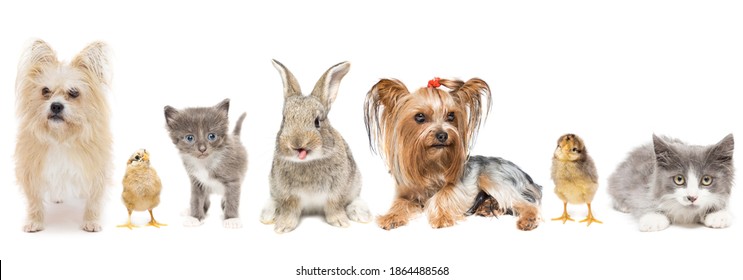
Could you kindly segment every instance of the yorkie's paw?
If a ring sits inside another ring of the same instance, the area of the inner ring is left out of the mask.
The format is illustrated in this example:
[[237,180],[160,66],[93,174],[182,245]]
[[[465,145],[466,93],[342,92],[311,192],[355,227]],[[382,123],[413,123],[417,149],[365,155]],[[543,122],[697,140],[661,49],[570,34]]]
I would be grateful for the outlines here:
[[390,213],[385,215],[384,215],[377,218],[377,222],[379,226],[383,229],[388,230],[394,229],[405,225],[407,224],[408,220],[407,218],[396,214]]
[[94,221],[88,221],[83,224],[82,227],[83,230],[89,232],[98,232],[102,230],[102,228],[100,224]]
[[454,226],[456,223],[456,219],[449,215],[439,215],[438,217],[434,217],[429,219],[429,221],[430,225],[434,228],[442,228]]
[[704,225],[711,228],[724,228],[729,227],[732,223],[733,217],[731,213],[725,210],[722,210],[717,212],[711,213],[706,216],[704,220]]
[[520,216],[517,222],[517,228],[520,230],[525,231],[529,231],[537,228],[538,226],[538,217],[533,215],[528,215],[530,216]]

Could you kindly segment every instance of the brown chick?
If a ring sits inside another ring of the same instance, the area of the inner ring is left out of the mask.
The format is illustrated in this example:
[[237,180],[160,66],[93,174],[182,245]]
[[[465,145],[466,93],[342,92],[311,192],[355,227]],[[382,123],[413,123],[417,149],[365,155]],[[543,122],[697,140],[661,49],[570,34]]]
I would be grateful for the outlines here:
[[596,168],[592,159],[589,155],[581,138],[573,134],[565,134],[558,139],[558,144],[552,159],[551,176],[555,184],[555,192],[559,198],[564,202],[563,215],[551,220],[562,220],[564,224],[567,220],[574,221],[567,212],[567,204],[587,204],[588,209],[588,213],[587,217],[579,222],[587,222],[588,227],[592,222],[603,223],[593,217],[591,209],[591,203],[598,187],[598,177]]
[[131,223],[131,215],[133,211],[143,211],[148,210],[152,219],[147,225],[157,227],[166,226],[166,224],[157,223],[151,210],[159,205],[160,200],[161,182],[156,172],[150,165],[149,155],[144,148],[133,153],[127,163],[127,168],[122,182],[123,186],[122,199],[128,211],[128,222],[117,227],[126,227],[130,229],[136,226]]

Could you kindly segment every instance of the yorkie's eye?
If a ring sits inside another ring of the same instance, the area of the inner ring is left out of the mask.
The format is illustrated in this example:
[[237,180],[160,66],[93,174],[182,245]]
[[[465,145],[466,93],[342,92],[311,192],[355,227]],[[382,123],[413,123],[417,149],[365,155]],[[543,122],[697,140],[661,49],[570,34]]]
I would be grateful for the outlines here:
[[685,183],[685,179],[683,175],[678,175],[674,176],[674,183],[679,186],[684,185]]
[[314,121],[314,124],[316,128],[320,128],[320,122],[319,117],[316,117]]
[[215,141],[217,138],[217,137],[214,133],[210,133],[207,135],[207,139],[211,142]]
[[415,121],[419,124],[424,123],[426,120],[425,115],[423,113],[419,113],[414,116]]
[[42,95],[45,97],[49,97],[50,93],[51,95],[51,91],[48,87],[44,87],[42,90]]
[[68,91],[68,95],[73,98],[77,98],[79,96],[79,92],[78,89],[74,88],[72,88]]
[[455,114],[452,112],[450,112],[447,116],[447,121],[449,122],[453,122],[455,119]]
[[701,180],[701,184],[705,186],[710,186],[712,184],[713,180],[714,179],[711,176],[707,175],[704,176],[703,176]]
[[193,143],[195,138],[193,135],[186,135],[184,138],[185,141],[190,144],[191,143]]

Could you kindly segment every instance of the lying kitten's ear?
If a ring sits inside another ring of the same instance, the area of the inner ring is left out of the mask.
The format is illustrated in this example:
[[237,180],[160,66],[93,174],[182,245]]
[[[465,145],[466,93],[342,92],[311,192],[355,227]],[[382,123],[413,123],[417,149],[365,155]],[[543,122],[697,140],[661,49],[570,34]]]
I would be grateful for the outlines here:
[[673,148],[666,142],[660,137],[653,135],[653,144],[656,157],[657,166],[665,168],[672,166],[678,165],[678,156]]
[[707,157],[707,161],[714,161],[720,164],[727,165],[731,165],[733,160],[734,139],[732,134],[729,134],[719,142],[710,148]]

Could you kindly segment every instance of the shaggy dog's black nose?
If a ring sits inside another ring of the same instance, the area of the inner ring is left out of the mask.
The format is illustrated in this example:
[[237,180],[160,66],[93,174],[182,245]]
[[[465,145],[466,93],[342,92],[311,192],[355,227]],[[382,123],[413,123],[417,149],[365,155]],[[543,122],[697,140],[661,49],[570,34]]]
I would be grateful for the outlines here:
[[436,139],[441,143],[445,143],[448,138],[448,134],[445,132],[440,132],[436,133]]
[[50,108],[51,110],[54,114],[58,114],[63,111],[64,107],[63,103],[55,102],[53,103],[52,103]]

